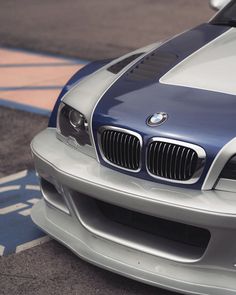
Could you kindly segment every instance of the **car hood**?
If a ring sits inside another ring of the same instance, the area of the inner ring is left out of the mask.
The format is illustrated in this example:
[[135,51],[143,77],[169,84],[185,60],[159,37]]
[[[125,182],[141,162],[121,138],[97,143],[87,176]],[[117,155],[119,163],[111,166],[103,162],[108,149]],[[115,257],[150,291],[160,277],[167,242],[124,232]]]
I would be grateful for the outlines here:
[[[236,63],[236,29],[230,28],[217,35],[214,30],[222,29],[222,27],[209,25],[199,27],[173,39],[149,54],[130,69],[117,80],[102,97],[95,110],[93,120],[95,129],[101,124],[110,124],[130,128],[141,133],[145,136],[161,136],[196,143],[204,147],[210,145],[218,149],[236,135],[235,125],[236,105],[236,79],[233,71]],[[156,127],[149,127],[146,123],[147,118],[157,112],[164,112],[168,114],[168,120],[163,125]],[[207,43],[206,31],[213,38]],[[185,49],[183,44],[192,41]],[[149,66],[143,67],[147,62]],[[199,49],[197,44],[201,44]],[[154,61],[150,62],[153,57]]]
[[[179,40],[172,42],[172,45],[167,43],[159,48],[155,54],[171,60],[170,64],[166,66],[165,70],[155,73],[154,77],[144,69],[140,75],[137,74],[145,60],[133,67],[112,85],[108,91],[103,96],[99,102],[95,110],[93,120],[93,132],[95,140],[100,126],[109,125],[125,128],[138,132],[143,138],[145,145],[151,137],[161,137],[183,141],[196,144],[204,148],[206,152],[207,156],[206,168],[209,168],[216,155],[224,145],[236,136],[235,120],[236,114],[236,98],[234,94],[219,91],[219,86],[216,91],[190,85],[194,78],[193,72],[189,77],[185,77],[189,85],[175,85],[170,82],[161,82],[159,79],[165,75],[164,71],[168,72],[177,67],[185,60],[186,57],[180,55],[184,53],[183,49],[179,50]],[[155,127],[151,127],[146,124],[147,118],[157,112],[164,112],[168,114],[168,120],[162,125]],[[229,31],[222,33],[222,39]],[[187,57],[195,54],[196,50]],[[178,57],[175,61],[174,56]],[[217,37],[208,44],[213,42]],[[185,65],[186,69],[189,65]]]
[[[133,130],[139,132],[146,140],[153,136],[164,137],[188,142],[197,144],[201,146],[208,152],[216,152],[226,143],[236,136],[236,127],[235,123],[236,113],[236,96],[217,92],[178,86],[164,85],[159,83],[155,83],[148,85],[119,94],[119,83],[109,90],[109,94],[112,98],[112,105],[110,99],[106,104],[105,99],[100,105],[101,109],[97,109],[95,121],[96,123],[96,129],[102,125],[112,125]],[[147,117],[157,112],[165,112],[168,116],[168,120],[162,125],[155,127],[151,127],[146,124]]]

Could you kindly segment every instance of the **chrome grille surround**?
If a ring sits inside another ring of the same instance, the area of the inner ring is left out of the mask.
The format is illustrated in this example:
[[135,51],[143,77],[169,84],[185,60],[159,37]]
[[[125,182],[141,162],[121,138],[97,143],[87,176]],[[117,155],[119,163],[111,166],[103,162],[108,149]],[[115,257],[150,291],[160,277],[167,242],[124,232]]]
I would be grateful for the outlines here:
[[143,143],[142,138],[139,134],[130,130],[112,126],[103,126],[99,129],[98,136],[98,144],[100,153],[104,161],[113,166],[127,171],[135,172],[139,172],[141,169],[141,157],[142,147]]
[[[202,173],[205,164],[206,156],[204,149],[199,146],[189,143],[165,138],[157,137],[153,137],[148,143],[146,149],[146,169],[149,175],[155,178],[175,183],[192,184],[198,181]],[[158,153],[160,153],[161,157],[157,164],[153,163],[153,162],[157,161]],[[189,160],[190,164],[187,164]],[[158,167],[159,163],[161,167]],[[176,174],[178,169],[178,175]]]

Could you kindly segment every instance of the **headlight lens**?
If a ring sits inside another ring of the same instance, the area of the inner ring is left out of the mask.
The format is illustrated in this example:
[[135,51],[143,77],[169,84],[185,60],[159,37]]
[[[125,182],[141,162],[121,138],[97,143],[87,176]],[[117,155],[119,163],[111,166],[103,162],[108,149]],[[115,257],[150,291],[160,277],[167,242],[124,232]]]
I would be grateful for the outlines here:
[[80,129],[85,129],[85,119],[83,115],[77,111],[73,109],[69,111],[69,120],[71,125],[78,131],[80,131]]
[[221,173],[220,178],[232,179],[236,180],[236,156],[233,156],[227,163],[223,169]]
[[67,105],[63,103],[61,103],[58,114],[57,121],[57,128],[60,133],[65,137],[69,137],[75,139],[78,144],[83,146],[87,144],[87,145],[91,145],[91,144],[88,131],[88,123],[84,115],[78,111]]

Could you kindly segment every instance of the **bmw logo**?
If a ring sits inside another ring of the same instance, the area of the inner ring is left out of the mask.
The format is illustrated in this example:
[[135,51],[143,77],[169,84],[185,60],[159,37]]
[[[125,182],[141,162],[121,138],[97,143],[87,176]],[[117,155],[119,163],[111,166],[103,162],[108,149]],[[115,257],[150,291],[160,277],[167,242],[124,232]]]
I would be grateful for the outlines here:
[[158,126],[162,124],[167,120],[168,116],[167,114],[163,112],[158,112],[160,113],[155,113],[149,117],[148,117],[147,121],[147,125],[148,125],[152,127]]

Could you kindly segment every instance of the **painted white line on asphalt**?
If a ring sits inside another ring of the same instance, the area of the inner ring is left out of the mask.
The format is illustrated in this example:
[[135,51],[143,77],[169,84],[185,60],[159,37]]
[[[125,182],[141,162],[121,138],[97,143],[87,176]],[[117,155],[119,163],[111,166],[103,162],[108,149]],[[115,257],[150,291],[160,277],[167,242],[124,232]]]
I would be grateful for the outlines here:
[[[21,214],[19,215],[25,216],[29,216],[31,213],[31,208],[27,209],[26,209],[17,213]],[[35,204],[40,200],[36,198],[31,198],[33,199],[27,200],[27,203],[30,203],[34,205]]]
[[12,191],[19,190],[21,186],[19,185],[11,185],[13,186],[8,186],[0,188],[0,193],[7,192],[8,191]]
[[0,209],[0,215],[7,214],[18,210],[21,209],[28,207],[29,205],[22,203],[18,203],[13,205]]
[[29,200],[27,200],[28,203],[35,204],[41,199],[38,198],[33,198]]
[[0,184],[5,184],[3,183],[14,181],[24,177],[27,175],[27,170],[23,170],[23,171],[7,176],[0,179]]
[[3,256],[4,251],[5,247],[1,245],[0,246],[0,256]]
[[[0,179],[0,218],[4,220],[0,224],[0,238],[2,237],[0,248],[0,257],[6,255],[13,253],[22,251],[43,243],[49,240],[33,223],[30,217],[32,206],[37,203],[41,197],[40,187],[39,187],[37,178],[34,171],[29,171],[25,170]],[[21,235],[17,235],[18,231],[20,231]]]
[[49,236],[45,236],[40,238],[39,238],[35,240],[25,243],[16,247],[16,253],[18,253],[25,250],[29,249],[38,245],[40,245],[49,241],[50,239],[50,237]]
[[31,207],[30,209],[26,209],[22,211],[18,212],[18,214],[19,214],[26,217],[27,215],[28,217],[31,213]]
[[38,185],[26,185],[25,188],[27,190],[35,190],[40,191],[40,186]]

